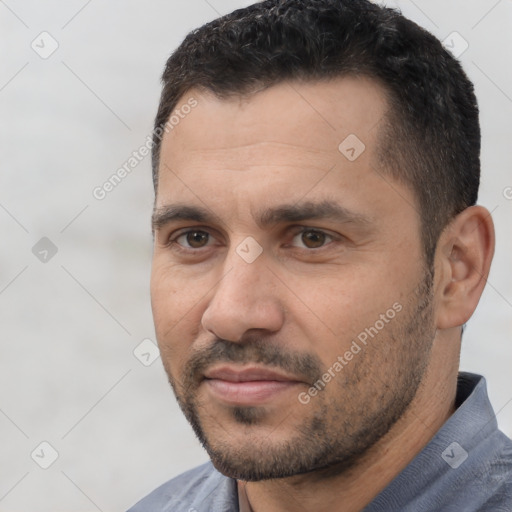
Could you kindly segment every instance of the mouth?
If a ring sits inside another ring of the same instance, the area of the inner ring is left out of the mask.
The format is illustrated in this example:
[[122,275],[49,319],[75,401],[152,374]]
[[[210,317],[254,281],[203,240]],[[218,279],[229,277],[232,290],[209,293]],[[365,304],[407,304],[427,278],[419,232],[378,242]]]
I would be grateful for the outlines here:
[[205,372],[203,381],[211,395],[216,399],[228,405],[261,405],[275,400],[281,395],[304,383],[295,377],[270,369],[256,366],[240,367],[226,365],[213,368]]

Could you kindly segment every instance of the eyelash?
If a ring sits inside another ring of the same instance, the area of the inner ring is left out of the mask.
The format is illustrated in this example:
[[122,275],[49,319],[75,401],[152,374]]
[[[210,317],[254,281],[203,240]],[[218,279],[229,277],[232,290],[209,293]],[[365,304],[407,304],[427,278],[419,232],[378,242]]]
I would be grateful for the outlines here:
[[182,237],[194,232],[199,232],[207,234],[209,237],[213,237],[212,233],[206,228],[198,227],[193,228],[184,229],[170,235],[165,245],[168,247],[173,247],[179,250],[189,252],[194,251],[192,252],[196,252],[200,249],[188,248],[178,243],[177,240]]
[[[206,234],[210,237],[214,237],[208,228],[197,227],[179,231],[171,235],[165,245],[168,247],[172,247],[177,250],[189,253],[196,253],[202,249],[206,249],[212,245],[208,245],[200,248],[193,248],[184,246],[176,241],[180,238],[194,232],[201,232]],[[294,248],[306,250],[309,252],[320,250],[326,247],[332,242],[340,239],[341,235],[335,235],[319,228],[304,226],[300,226],[292,231],[292,241],[297,237],[309,232],[317,233],[325,236],[327,240],[325,244],[317,248],[296,247]],[[287,244],[288,246],[292,246],[291,244]]]

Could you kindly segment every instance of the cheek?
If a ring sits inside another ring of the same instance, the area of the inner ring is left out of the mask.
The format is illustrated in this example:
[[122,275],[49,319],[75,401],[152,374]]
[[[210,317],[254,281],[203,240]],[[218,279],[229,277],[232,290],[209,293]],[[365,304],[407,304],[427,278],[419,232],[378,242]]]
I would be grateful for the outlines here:
[[380,296],[376,292],[373,270],[369,268],[359,270],[353,266],[346,265],[327,269],[323,272],[313,276],[306,275],[289,279],[283,279],[293,293],[289,294],[289,306],[295,311],[295,318],[308,324],[313,328],[323,328],[335,335],[343,335],[360,316],[368,313],[373,303]]
[[164,327],[168,329],[179,322],[193,307],[198,301],[201,295],[201,284],[196,281],[184,278],[183,274],[177,267],[164,262],[159,261],[159,258],[155,257],[152,267],[150,289],[151,287],[151,301],[154,319],[157,329]]
[[313,281],[306,277],[290,282],[290,288],[294,293],[289,295],[288,310],[291,316],[310,342],[310,346],[326,364],[331,364],[338,355],[343,355],[357,336],[378,323],[379,328],[381,323],[381,315],[386,315],[387,310],[394,314],[393,305],[405,301],[404,296],[403,281],[411,282],[403,275],[399,278],[387,272],[385,268],[370,265],[363,267],[340,267],[323,276],[317,275]]
[[172,327],[175,322],[174,317],[177,312],[175,306],[177,290],[175,284],[169,277],[168,273],[164,269],[160,268],[154,262],[152,270],[150,286],[151,300],[151,304],[154,321],[157,334],[161,334]]
[[172,272],[170,272],[164,267],[154,264],[151,277],[151,304],[157,340],[163,357],[167,358],[180,348],[176,345],[180,338],[185,322],[183,321],[187,310],[187,294],[179,294],[180,283],[172,277]]
[[186,278],[178,268],[154,261],[151,276],[151,302],[154,322],[157,339],[163,357],[171,361],[174,368],[178,361],[184,360],[190,346],[197,337],[201,326],[202,312],[205,306],[205,294],[210,287],[199,278],[195,279]]

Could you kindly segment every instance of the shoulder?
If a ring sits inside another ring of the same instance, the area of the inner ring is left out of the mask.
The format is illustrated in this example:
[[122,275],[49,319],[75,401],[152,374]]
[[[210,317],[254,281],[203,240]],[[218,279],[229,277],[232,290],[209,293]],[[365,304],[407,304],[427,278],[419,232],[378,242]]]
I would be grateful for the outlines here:
[[213,467],[213,463],[209,462],[198,467],[192,469],[174,478],[160,486],[127,511],[129,512],[200,512],[214,510],[221,512],[238,510],[238,496],[236,486],[236,481],[221,474]]

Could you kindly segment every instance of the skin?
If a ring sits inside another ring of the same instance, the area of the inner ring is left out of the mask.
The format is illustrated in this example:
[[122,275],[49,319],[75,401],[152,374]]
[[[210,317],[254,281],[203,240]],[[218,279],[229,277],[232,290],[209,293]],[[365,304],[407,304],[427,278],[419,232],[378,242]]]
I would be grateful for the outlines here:
[[[164,137],[154,218],[155,240],[151,284],[152,307],[162,360],[180,405],[219,471],[238,479],[240,492],[245,492],[253,511],[358,511],[369,503],[416,455],[454,411],[462,323],[468,321],[480,298],[493,254],[494,235],[491,217],[483,207],[468,207],[445,228],[438,243],[433,270],[424,263],[417,203],[412,189],[382,174],[376,156],[379,128],[387,107],[384,91],[372,80],[346,77],[326,82],[281,84],[245,97],[221,99],[202,91],[190,90],[181,101],[194,97],[199,105]],[[278,370],[295,381],[262,405],[242,405],[222,400],[203,374],[225,362],[240,369],[255,365]],[[353,341],[397,303],[401,308],[306,405],[298,400],[352,345]],[[365,143],[365,150],[351,162],[337,148],[350,133]],[[343,207],[344,217],[311,214],[326,202]],[[275,214],[285,206],[303,213],[301,220]],[[251,264],[241,257],[240,246],[252,253],[257,247],[262,251]],[[191,208],[204,210],[202,219],[190,214]],[[247,246],[247,236],[258,243]]]

